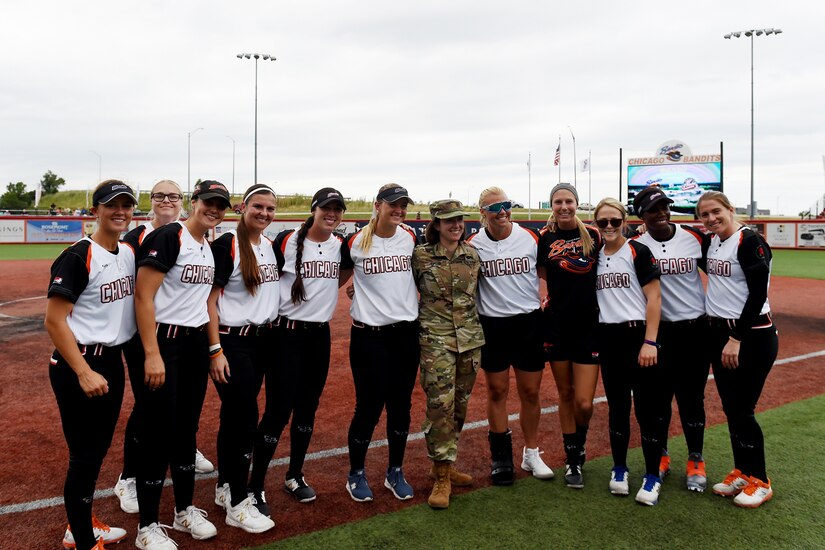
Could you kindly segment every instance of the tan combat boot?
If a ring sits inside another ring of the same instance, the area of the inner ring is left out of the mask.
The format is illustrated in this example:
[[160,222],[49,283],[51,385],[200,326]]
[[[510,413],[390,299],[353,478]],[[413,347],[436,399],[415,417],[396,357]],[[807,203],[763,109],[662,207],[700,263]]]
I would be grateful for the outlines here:
[[451,491],[450,472],[450,462],[444,461],[439,461],[434,463],[434,468],[436,476],[433,489],[428,501],[429,506],[434,509],[448,509]]
[[[472,485],[473,479],[471,475],[458,471],[451,462],[450,469],[450,481],[452,486],[463,487]],[[429,473],[429,477],[434,480],[436,480],[435,465],[433,465]]]

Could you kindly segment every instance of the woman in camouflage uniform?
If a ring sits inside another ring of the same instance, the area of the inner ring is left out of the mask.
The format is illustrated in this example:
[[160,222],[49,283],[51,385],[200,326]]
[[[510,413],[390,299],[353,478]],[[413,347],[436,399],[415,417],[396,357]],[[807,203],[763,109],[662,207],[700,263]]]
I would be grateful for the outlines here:
[[426,438],[429,459],[433,460],[434,486],[428,502],[432,508],[448,508],[452,484],[465,485],[471,482],[470,477],[455,470],[452,466],[456,459],[458,439],[465,420],[469,398],[474,384],[480,361],[480,352],[484,339],[476,307],[476,298],[480,261],[477,252],[465,242],[464,217],[461,202],[454,200],[440,200],[430,206],[432,220],[425,230],[426,244],[416,248],[413,255],[413,270],[420,297],[419,313],[421,354],[420,361],[420,380],[427,398],[427,416],[423,428]]

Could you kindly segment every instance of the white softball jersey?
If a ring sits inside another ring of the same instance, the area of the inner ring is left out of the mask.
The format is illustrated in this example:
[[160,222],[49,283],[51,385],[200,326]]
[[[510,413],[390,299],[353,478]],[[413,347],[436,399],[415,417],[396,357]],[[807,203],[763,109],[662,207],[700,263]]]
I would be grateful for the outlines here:
[[222,288],[217,301],[218,318],[221,325],[236,327],[248,325],[261,325],[275,320],[278,316],[280,301],[280,272],[275,250],[272,241],[261,235],[260,245],[251,245],[257,264],[261,282],[257,287],[254,297],[245,286],[240,266],[240,249],[237,235],[234,230],[223,234],[211,244],[215,263],[215,285]]
[[354,266],[354,284],[355,292],[350,309],[350,313],[353,320],[372,326],[383,326],[402,321],[412,321],[418,318],[418,295],[412,271],[411,259],[416,243],[415,233],[407,225],[399,225],[392,237],[383,238],[373,234],[370,250],[362,250],[363,230],[346,238],[346,246]]
[[291,299],[291,289],[296,276],[297,229],[284,231],[276,237],[276,243],[284,257],[284,266],[281,272],[280,287],[281,291],[280,308],[280,315],[292,320],[312,322],[330,322],[338,300],[338,282],[341,269],[352,269],[352,262],[342,238],[334,233],[324,242],[313,242],[308,238],[304,239],[301,263],[303,282],[307,300],[294,304]]
[[215,268],[214,259],[209,243],[205,239],[198,243],[181,221],[176,221],[157,229],[144,239],[138,254],[138,267],[149,266],[166,274],[154,298],[156,322],[187,327],[199,327],[208,322],[207,301],[214,279]]
[[84,345],[101,344],[108,347],[120,345],[131,339],[137,330],[134,309],[135,255],[131,245],[120,242],[115,253],[107,250],[86,236],[62,252],[51,267],[51,281],[47,295],[63,297],[74,304],[73,310],[67,317],[67,323],[77,342]]
[[477,302],[478,314],[490,317],[508,317],[531,312],[540,308],[539,281],[537,273],[538,235],[514,222],[510,235],[506,238],[496,242],[485,229],[468,238],[468,243],[476,249],[481,260],[481,274]]
[[[749,294],[743,263],[743,259],[752,263],[766,262],[770,271],[772,261],[766,261],[760,238],[750,228],[742,226],[739,230],[723,241],[717,236],[713,235],[707,254],[707,267],[708,283],[706,309],[707,315],[727,319],[736,319],[740,318]],[[769,301],[767,297],[759,313],[763,314],[770,313]]]
[[638,241],[630,239],[625,242],[620,249],[611,255],[606,254],[604,248],[600,251],[597,270],[596,291],[599,307],[599,323],[620,323],[630,321],[646,321],[646,298],[641,288],[660,276],[658,263],[648,247]]
[[705,314],[705,295],[699,272],[699,266],[703,257],[702,242],[704,237],[700,231],[692,227],[675,224],[670,224],[674,229],[673,237],[664,241],[655,240],[649,232],[634,238],[646,245],[658,262],[661,278],[662,320],[671,322],[695,319]]

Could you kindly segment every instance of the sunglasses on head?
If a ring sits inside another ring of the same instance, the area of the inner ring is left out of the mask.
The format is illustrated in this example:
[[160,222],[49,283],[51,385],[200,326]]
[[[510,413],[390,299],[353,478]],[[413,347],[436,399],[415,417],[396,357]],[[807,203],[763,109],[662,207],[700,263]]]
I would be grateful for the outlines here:
[[614,228],[618,228],[622,226],[624,220],[620,218],[611,218],[609,219],[605,218],[595,220],[596,225],[601,229],[604,229],[608,227],[608,224]]
[[494,203],[481,207],[482,209],[492,213],[498,213],[502,211],[502,210],[509,211],[512,209],[513,205],[512,201],[507,200]]

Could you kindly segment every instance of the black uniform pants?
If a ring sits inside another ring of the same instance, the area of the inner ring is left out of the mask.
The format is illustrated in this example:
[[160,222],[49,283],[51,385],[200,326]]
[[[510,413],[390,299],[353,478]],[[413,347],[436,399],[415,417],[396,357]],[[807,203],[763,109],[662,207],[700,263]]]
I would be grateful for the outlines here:
[[[200,328],[182,327],[160,324],[157,335],[160,353],[165,365],[165,383],[153,392],[144,383],[136,384],[135,405],[138,420],[137,443],[139,460],[137,472],[137,490],[140,513],[140,526],[144,527],[159,521],[159,505],[167,467],[171,468],[176,511],[183,511],[193,503],[195,472],[196,434],[207,387],[209,367],[207,331]],[[143,381],[142,371],[137,379]]]
[[625,467],[630,436],[630,423],[631,403],[635,404],[635,414],[640,429],[646,474],[657,476],[661,453],[667,437],[667,428],[665,421],[666,409],[670,407],[668,396],[662,385],[663,370],[659,364],[642,368],[638,363],[638,355],[644,340],[645,326],[643,321],[619,324],[600,324],[600,356],[602,377],[609,408],[609,425],[611,449],[614,465]]
[[[707,320],[705,315],[693,320],[673,322],[660,322],[658,340],[661,346],[659,353],[659,362],[662,366],[664,387],[669,396],[668,403],[672,402],[674,395],[678,406],[680,419],[689,453],[702,453],[706,415],[704,406],[705,390],[710,369],[710,358],[708,354],[709,340]],[[669,426],[671,418],[671,407],[665,410],[665,425]]]
[[745,475],[754,476],[763,481],[767,482],[763,433],[755,417],[755,409],[766,380],[778,353],[778,338],[776,329],[773,325],[766,328],[748,330],[741,342],[738,367],[734,369],[725,368],[721,363],[721,353],[730,336],[729,328],[722,326],[711,326],[712,344],[711,349],[714,378],[727,419],[735,466]]
[[268,466],[273,457],[283,431],[292,416],[290,430],[291,449],[287,480],[301,475],[314,426],[315,417],[328,374],[330,357],[330,329],[328,323],[315,323],[289,320],[281,317],[278,333],[279,345],[278,361],[266,364],[265,380],[266,406],[259,425],[253,456],[253,464],[249,487],[255,490],[262,490]]
[[350,361],[356,395],[355,409],[348,433],[348,443],[351,471],[364,469],[367,451],[375,428],[385,407],[387,412],[386,426],[389,456],[388,465],[392,467],[402,467],[410,424],[411,396],[418,373],[420,349],[418,339],[418,323],[413,321],[378,327],[371,327],[355,321],[351,329],[350,352]]
[[220,422],[217,439],[217,455],[220,474],[222,481],[229,484],[234,507],[247,497],[247,482],[259,417],[257,398],[263,383],[266,365],[271,362],[273,350],[278,350],[275,329],[263,327],[253,328],[241,335],[234,326],[227,334],[221,333],[220,342],[229,366],[230,375],[227,383],[214,383],[221,401]]
[[108,348],[100,345],[80,346],[80,350],[91,369],[104,377],[108,383],[108,393],[102,396],[89,398],[82,390],[76,374],[61,355],[55,350],[50,361],[49,376],[60,414],[63,431],[69,451],[69,463],[64,486],[64,503],[68,520],[78,548],[83,549],[91,548],[96,544],[92,524],[92,505],[96,482],[104,459],[111,444],[121,407],[125,383],[123,363],[120,346]]

